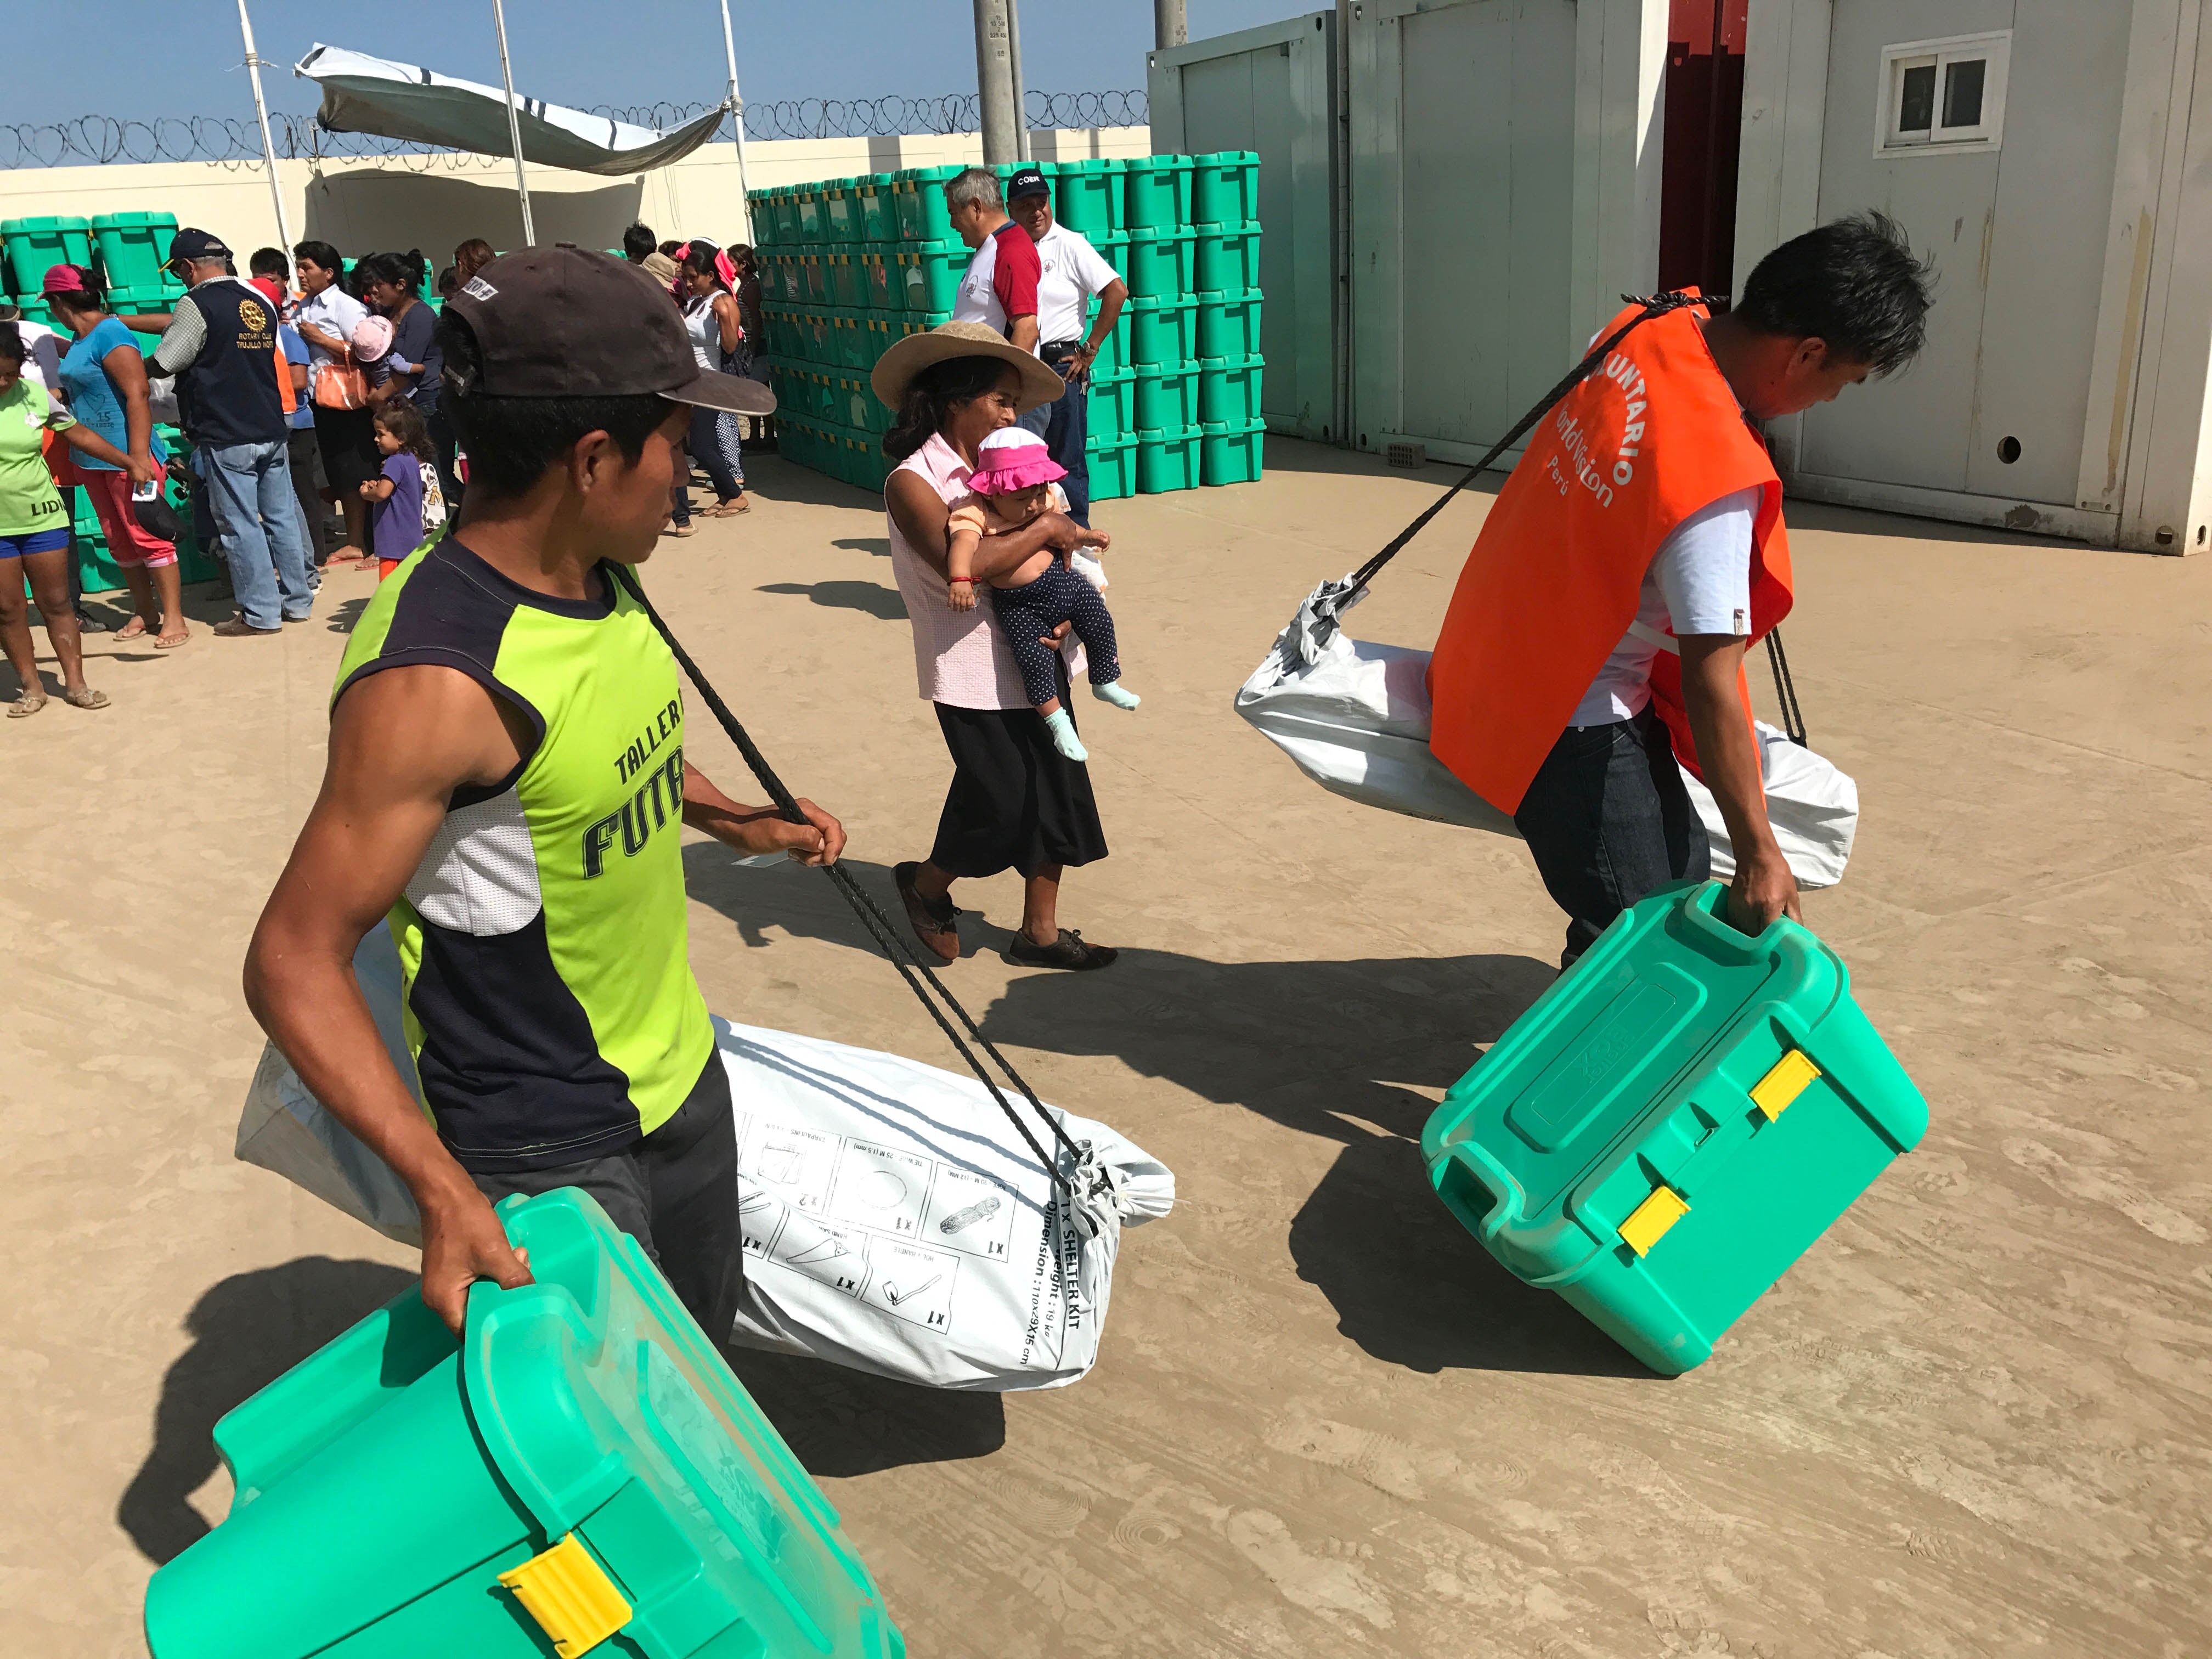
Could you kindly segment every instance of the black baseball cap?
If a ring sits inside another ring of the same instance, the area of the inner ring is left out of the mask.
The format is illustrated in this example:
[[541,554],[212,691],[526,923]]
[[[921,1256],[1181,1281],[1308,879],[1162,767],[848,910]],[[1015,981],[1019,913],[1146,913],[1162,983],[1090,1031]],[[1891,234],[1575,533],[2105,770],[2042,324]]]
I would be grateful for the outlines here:
[[1050,193],[1050,187],[1041,168],[1034,164],[1026,164],[1017,168],[1009,177],[1005,194],[1006,200],[1011,201],[1025,195]]
[[197,228],[184,228],[175,233],[169,246],[167,258],[171,264],[179,260],[204,261],[232,258],[231,251],[216,235]]
[[775,394],[761,382],[699,368],[682,319],[667,289],[628,262],[567,242],[501,255],[480,269],[446,302],[469,326],[477,342],[481,373],[459,372],[449,358],[444,374],[457,393],[514,397],[615,397],[654,394],[684,404],[747,416],[767,416],[776,410]]

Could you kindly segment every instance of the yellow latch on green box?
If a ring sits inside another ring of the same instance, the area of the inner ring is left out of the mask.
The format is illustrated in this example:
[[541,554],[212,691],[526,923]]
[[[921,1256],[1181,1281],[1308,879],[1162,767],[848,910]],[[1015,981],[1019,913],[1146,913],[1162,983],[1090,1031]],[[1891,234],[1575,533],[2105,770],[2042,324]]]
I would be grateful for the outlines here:
[[517,1567],[498,1576],[499,1583],[509,1589],[551,1641],[562,1659],[578,1659],[619,1631],[631,1616],[632,1608],[584,1544],[571,1532],[553,1547]]
[[1750,1097],[1770,1121],[1778,1119],[1783,1111],[1797,1098],[1811,1083],[1821,1075],[1820,1071],[1801,1049],[1792,1049],[1785,1054],[1750,1091]]
[[1662,1236],[1691,1208],[1688,1204],[1670,1188],[1661,1185],[1620,1224],[1620,1236],[1640,1256],[1646,1255]]

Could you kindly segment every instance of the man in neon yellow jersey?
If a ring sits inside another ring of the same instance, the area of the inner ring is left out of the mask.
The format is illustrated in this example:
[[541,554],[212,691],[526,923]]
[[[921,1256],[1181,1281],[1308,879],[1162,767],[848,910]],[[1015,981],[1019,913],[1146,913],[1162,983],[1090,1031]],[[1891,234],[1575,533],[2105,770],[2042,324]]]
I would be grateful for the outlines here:
[[[724,1340],[743,1288],[732,1108],[708,1012],[690,968],[679,824],[690,823],[748,854],[783,851],[811,865],[834,861],[845,841],[838,822],[805,802],[806,825],[726,799],[684,756],[684,715],[673,658],[614,570],[645,560],[655,544],[693,405],[766,414],[765,387],[696,368],[679,318],[652,280],[619,261],[564,246],[506,255],[477,272],[443,313],[447,410],[471,463],[466,502],[453,533],[420,549],[383,583],[355,629],[333,691],[328,765],[321,792],[258,926],[244,971],[248,1004],[309,1089],[406,1182],[423,1216],[423,1298],[457,1331],[472,1281],[529,1282],[489,1206],[501,1196],[580,1186],[653,1254],[708,1334]],[[387,915],[406,975],[406,1024],[428,1115],[391,1065],[349,969],[357,942]]]

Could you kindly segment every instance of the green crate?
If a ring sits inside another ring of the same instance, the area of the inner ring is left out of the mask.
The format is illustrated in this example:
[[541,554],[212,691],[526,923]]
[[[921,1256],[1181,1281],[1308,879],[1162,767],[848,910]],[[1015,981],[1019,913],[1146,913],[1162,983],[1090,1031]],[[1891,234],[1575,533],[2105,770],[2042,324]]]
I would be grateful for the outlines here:
[[463,1334],[456,1340],[411,1288],[222,1418],[213,1432],[237,1490],[228,1519],[155,1573],[143,1604],[148,1649],[161,1659],[294,1659],[294,1656],[451,1655],[501,1659],[592,1650],[670,1659],[719,1650],[774,1659],[890,1659],[904,1651],[874,1583],[823,1495],[636,1242],[617,1231],[593,1199],[570,1187],[497,1206],[511,1240],[528,1251],[533,1283],[506,1291],[481,1280],[470,1291]]
[[856,180],[854,191],[860,211],[859,240],[877,245],[898,240],[889,173],[867,174]]
[[878,493],[884,489],[892,465],[876,437],[856,434],[848,438],[847,481],[860,488]]
[[861,273],[862,307],[878,312],[904,309],[903,277],[899,276],[896,291],[892,285],[896,267],[894,255],[872,249],[854,257]]
[[1094,369],[1090,385],[1086,407],[1086,441],[1093,447],[1116,443],[1126,437],[1133,437],[1136,430],[1134,370],[1102,375]]
[[1258,216],[1257,178],[1260,157],[1252,151],[1227,151],[1194,157],[1191,222],[1201,228],[1211,226],[1225,228],[1255,222]]
[[1248,292],[1260,289],[1260,228],[1255,224],[1233,228],[1199,228],[1195,234],[1194,289],[1200,293]]
[[914,313],[952,310],[960,282],[974,253],[956,238],[933,242],[915,244],[910,250],[915,262],[903,267],[907,283],[906,310]]
[[1201,431],[1194,425],[1182,430],[1139,429],[1135,485],[1139,494],[1164,493],[1196,487],[1199,481],[1199,450]]
[[832,331],[830,313],[821,309],[794,313],[802,360],[817,366],[833,367],[838,362],[836,343]]
[[958,240],[951,228],[943,191],[944,183],[965,170],[957,165],[906,169],[894,185],[895,213],[901,240],[927,245]]
[[169,245],[179,227],[173,214],[132,212],[95,216],[90,222],[94,266],[106,289],[160,288]]
[[872,366],[867,353],[869,343],[866,317],[860,313],[840,311],[832,316],[832,331],[836,351],[835,362],[848,369],[866,369]]
[[850,251],[834,253],[828,258],[832,303],[840,307],[849,309],[861,309],[869,304],[866,274],[859,257]]
[[1423,1152],[1440,1199],[1510,1273],[1560,1295],[1652,1370],[1674,1376],[1701,1364],[1717,1341],[1897,1157],[1918,1145],[1928,1122],[1927,1103],[1851,997],[1846,965],[1810,931],[1784,917],[1753,938],[1727,922],[1727,887],[1711,881],[1662,890],[1626,910],[1449,1091],[1424,1130]]
[[1135,424],[1139,430],[1182,431],[1199,425],[1199,374],[1194,365],[1167,368],[1139,367],[1133,371]]
[[85,218],[70,216],[34,216],[0,221],[0,247],[4,247],[10,289],[20,303],[42,293],[44,272],[54,264],[65,263],[89,266],[91,257],[90,224]]
[[1204,423],[1240,424],[1257,418],[1261,415],[1262,371],[1265,361],[1256,354],[1243,359],[1200,358],[1199,379],[1198,419]]
[[1117,229],[1114,199],[1123,180],[1111,161],[1099,158],[1057,163],[1053,181],[1055,187],[1055,218],[1060,223],[1086,236],[1095,244]]
[[843,244],[860,240],[860,218],[858,198],[852,179],[842,178],[825,181],[823,191],[823,241],[830,244]]
[[1127,361],[1137,368],[1178,367],[1194,362],[1198,358],[1196,325],[1200,302],[1187,298],[1133,298],[1125,310],[1132,323]]
[[[1094,377],[1114,377],[1128,367],[1127,353],[1131,325],[1130,315],[1126,307],[1115,325],[1101,343],[1100,350],[1091,367]],[[1095,325],[1095,313],[1087,326]]]
[[1179,230],[1190,226],[1193,159],[1186,155],[1156,155],[1127,160],[1124,193],[1127,229]]
[[1206,487],[1255,482],[1261,476],[1264,445],[1264,424],[1258,417],[1242,422],[1202,422],[1200,448],[1200,482]]
[[1133,496],[1136,492],[1136,469],[1139,440],[1133,433],[1115,441],[1102,441],[1088,447],[1085,459],[1091,499],[1093,502]]
[[1261,352],[1261,295],[1255,289],[1241,294],[1200,293],[1198,297],[1195,351],[1199,358],[1243,359]]
[[1135,229],[1127,233],[1126,281],[1133,297],[1183,300],[1194,293],[1195,236],[1186,229]]
[[882,356],[898,338],[902,337],[904,313],[878,310],[864,313],[864,361],[861,366],[864,371],[871,371]]
[[856,432],[879,437],[886,428],[890,414],[875,395],[867,375],[860,375],[845,379],[841,387],[845,423]]
[[1117,232],[1091,239],[1097,250],[1125,283],[1128,283],[1130,237],[1127,232]]
[[794,193],[793,203],[799,244],[810,248],[817,247],[829,238],[824,204],[818,186],[800,186]]

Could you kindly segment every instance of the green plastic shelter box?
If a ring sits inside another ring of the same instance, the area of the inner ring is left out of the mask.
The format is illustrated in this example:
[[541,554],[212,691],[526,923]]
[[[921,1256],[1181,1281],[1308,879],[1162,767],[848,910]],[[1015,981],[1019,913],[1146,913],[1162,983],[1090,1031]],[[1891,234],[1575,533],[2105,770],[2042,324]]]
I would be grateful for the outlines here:
[[1088,159],[1056,164],[1055,175],[1055,216],[1057,221],[1095,242],[1116,229],[1114,197],[1124,183],[1121,173],[1103,159]]
[[1135,421],[1139,430],[1182,431],[1199,425],[1199,371],[1194,364],[1171,368],[1137,368],[1133,372]]
[[860,366],[863,381],[894,342],[902,337],[903,313],[871,310],[864,314],[864,361]]
[[872,366],[868,356],[867,319],[860,313],[839,311],[832,319],[836,363],[848,369],[866,370]]
[[[1127,356],[1131,322],[1126,309],[1101,343],[1100,350],[1093,363],[1092,373],[1094,377],[1119,375],[1127,366]],[[1095,314],[1091,321],[1095,325]]]
[[536,1658],[551,1652],[666,1659],[890,1659],[904,1647],[835,1511],[639,1247],[576,1188],[499,1206],[510,1239],[528,1250],[536,1284],[510,1291],[477,1283],[458,1342],[411,1289],[227,1415],[214,1432],[237,1490],[229,1518],[154,1575],[144,1622],[153,1659]]
[[1194,291],[1195,234],[1187,230],[1136,228],[1127,233],[1127,268],[1126,281],[1133,296],[1174,299],[1188,298]]
[[1200,302],[1186,298],[1133,297],[1126,309],[1132,327],[1127,361],[1137,368],[1180,367],[1194,362],[1200,355],[1196,349],[1196,323]]
[[1130,238],[1128,232],[1117,232],[1091,238],[1097,251],[1126,284],[1129,279],[1129,257]]
[[825,180],[823,187],[823,242],[830,244],[845,244],[859,240],[860,224],[857,197],[854,189],[854,181],[848,177]]
[[872,245],[897,240],[896,225],[891,204],[890,174],[884,173],[862,176],[855,180],[854,193],[860,215],[856,239]]
[[90,224],[85,218],[70,216],[39,216],[0,220],[0,246],[4,247],[11,290],[19,301],[40,295],[45,271],[56,264],[65,263],[89,266],[91,260]]
[[957,238],[951,224],[943,185],[965,169],[957,165],[908,169],[896,187],[896,210],[901,240],[931,245]]
[[919,266],[919,258],[902,244],[894,252],[886,252],[882,259],[885,292],[881,308],[903,313],[908,309],[909,270]]
[[1138,494],[1164,493],[1196,487],[1199,481],[1199,451],[1201,430],[1194,424],[1185,429],[1164,431],[1142,428],[1139,429],[1135,481]]
[[1086,462],[1091,498],[1093,501],[1126,498],[1136,494],[1136,465],[1139,441],[1134,433],[1115,441],[1102,441],[1087,447]]
[[1261,295],[1256,289],[1243,293],[1199,293],[1195,354],[1200,358],[1243,359],[1261,352]]
[[50,327],[58,327],[54,322],[51,305],[41,297],[26,297],[18,300],[16,303],[21,317],[24,319]]
[[1125,370],[1102,375],[1094,368],[1089,388],[1086,408],[1086,446],[1111,444],[1134,434],[1137,429],[1134,394],[1136,380],[1135,371]]
[[1193,164],[1191,156],[1171,155],[1127,159],[1125,185],[1126,222],[1122,228],[1133,231],[1139,229],[1174,230],[1188,228],[1192,223],[1190,210]]
[[780,409],[777,416],[777,447],[779,454],[792,464],[818,471],[814,457],[816,444],[813,424],[810,418],[796,412]]
[[162,281],[162,265],[179,223],[173,214],[134,212],[95,216],[90,222],[95,265],[106,289],[159,289]]
[[1752,938],[1725,921],[1727,887],[1716,881],[1664,889],[1626,910],[1449,1091],[1425,1128],[1422,1148],[1440,1199],[1505,1267],[1531,1285],[1554,1290],[1644,1364],[1670,1376],[1702,1364],[1718,1339],[1928,1126],[1927,1103],[1854,1001],[1844,963],[1810,932],[1784,917]]
[[884,430],[890,413],[875,396],[867,377],[860,376],[848,379],[842,384],[846,423],[857,432],[879,437]]
[[874,311],[904,310],[903,278],[899,278],[896,293],[892,287],[893,256],[871,247],[854,258],[861,273],[862,307]]
[[1264,453],[1264,423],[1257,416],[1241,422],[1202,422],[1200,426],[1200,483],[1206,487],[1255,482],[1262,474]]
[[868,304],[866,271],[853,252],[847,250],[830,254],[826,260],[830,273],[831,304],[848,309],[860,309]]
[[834,367],[838,362],[836,342],[833,337],[832,319],[826,311],[812,310],[796,313],[795,321],[803,358],[811,364]]
[[1217,228],[1200,227],[1194,234],[1194,289],[1200,293],[1255,292],[1260,287],[1260,228],[1255,224],[1239,228]]
[[1259,418],[1261,413],[1263,359],[1256,354],[1241,359],[1200,358],[1197,419],[1203,423],[1237,425]]
[[1191,222],[1200,227],[1229,227],[1256,221],[1258,215],[1257,178],[1260,157],[1255,151],[1227,151],[1193,157]]
[[924,313],[940,311],[951,313],[959,283],[974,255],[956,236],[938,240],[915,244],[908,250],[914,257],[913,263],[903,266],[907,284],[906,308],[909,313]]
[[849,462],[848,481],[863,489],[879,493],[884,488],[891,466],[890,461],[882,450],[879,437],[857,434],[848,441],[853,451]]

